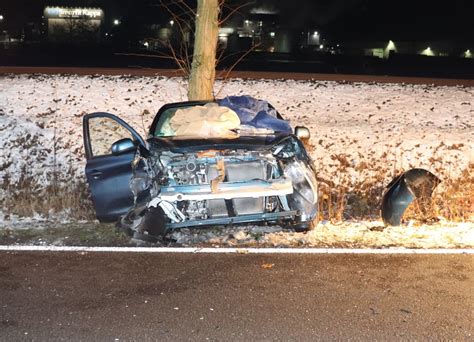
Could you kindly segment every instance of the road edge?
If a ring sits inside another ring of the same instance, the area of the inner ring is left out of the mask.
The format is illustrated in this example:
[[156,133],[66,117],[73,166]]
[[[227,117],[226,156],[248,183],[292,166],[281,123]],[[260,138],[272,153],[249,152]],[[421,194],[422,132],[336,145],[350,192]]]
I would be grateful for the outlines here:
[[474,249],[426,249],[392,248],[380,249],[370,248],[351,249],[345,248],[226,248],[221,248],[176,247],[98,247],[76,246],[42,246],[26,245],[12,246],[0,245],[0,252],[85,252],[143,253],[159,253],[208,254],[474,254]]

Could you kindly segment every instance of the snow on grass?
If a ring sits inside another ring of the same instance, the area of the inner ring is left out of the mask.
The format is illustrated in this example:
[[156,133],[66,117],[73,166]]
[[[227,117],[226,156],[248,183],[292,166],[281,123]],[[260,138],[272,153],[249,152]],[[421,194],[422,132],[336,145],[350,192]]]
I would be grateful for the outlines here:
[[173,231],[167,236],[167,240],[156,243],[150,243],[128,238],[125,234],[121,234],[110,224],[100,224],[96,222],[72,222],[60,223],[44,221],[42,217],[25,219],[15,218],[2,229],[0,227],[0,245],[45,245],[68,246],[138,246],[199,247],[269,248],[269,247],[284,248],[292,247],[301,248],[419,248],[427,249],[452,248],[474,248],[474,225],[468,222],[462,223],[442,222],[432,225],[415,225],[410,223],[406,226],[394,227],[384,227],[381,221],[346,221],[335,224],[324,220],[313,231],[302,233],[285,230],[278,226],[248,226],[216,227],[204,229],[182,229]]
[[382,221],[347,221],[336,224],[324,221],[312,231],[304,233],[300,233],[284,230],[277,226],[271,227],[263,227],[251,226],[243,228],[235,227],[215,229],[208,229],[200,231],[186,229],[173,232],[170,236],[181,246],[199,246],[206,247],[210,246],[235,247],[332,247],[377,248],[395,247],[414,248],[474,248],[474,225],[470,223],[460,223],[444,222],[433,225],[413,225],[394,227],[384,227]]
[[[323,175],[329,176],[338,165],[333,156],[344,156],[349,164],[355,167],[363,162],[379,160],[392,168],[405,169],[411,167],[436,168],[437,161],[432,158],[441,157],[443,165],[449,165],[450,169],[443,171],[454,175],[474,161],[474,87],[450,87],[423,85],[349,83],[282,80],[231,80],[225,84],[219,96],[246,94],[269,101],[294,125],[305,125],[310,128],[315,149],[311,152]],[[101,111],[117,114],[144,135],[158,109],[166,103],[186,100],[185,82],[181,78],[109,76],[62,76],[35,75],[31,76],[0,76],[0,87],[1,143],[4,148],[0,160],[0,176],[9,173],[15,181],[22,166],[30,165],[29,169],[43,185],[47,183],[47,173],[52,171],[54,153],[56,149],[56,162],[63,168],[69,167],[71,162],[77,176],[81,176],[84,163],[82,141],[82,116],[86,113]],[[350,173],[352,180],[357,180],[361,172],[356,169]],[[31,167],[34,161],[45,167]],[[219,81],[215,89],[222,88]]]
[[[426,85],[331,82],[325,81],[259,80],[232,79],[225,83],[217,82],[218,97],[246,94],[270,101],[293,126],[302,125],[309,127],[312,135],[310,151],[318,170],[321,193],[321,208],[324,217],[332,220],[353,217],[376,217],[382,193],[388,182],[401,171],[414,167],[423,167],[434,173],[443,180],[435,195],[436,202],[440,205],[439,216],[464,221],[472,228],[474,187],[474,88],[459,86],[454,87]],[[114,113],[129,123],[144,137],[156,111],[166,103],[186,100],[186,82],[180,78],[118,76],[6,75],[0,77],[0,194],[3,220],[8,222],[13,214],[26,215],[40,210],[42,200],[53,208],[43,212],[41,217],[52,218],[55,211],[64,213],[70,210],[75,217],[90,207],[84,187],[84,155],[82,135],[82,118],[84,114],[97,111]],[[359,223],[344,224],[338,229],[353,237],[351,241],[368,238],[373,233],[361,233]],[[293,233],[263,232],[265,239],[272,237],[277,242],[281,233],[294,244]],[[320,225],[324,235],[332,236],[332,226]],[[312,239],[319,239],[319,232],[305,235],[305,243]],[[397,228],[389,228],[390,236],[397,236]],[[456,181],[462,175],[464,183]],[[63,184],[68,190],[59,191]],[[337,239],[345,241],[341,235]],[[29,209],[21,211],[18,207]]]

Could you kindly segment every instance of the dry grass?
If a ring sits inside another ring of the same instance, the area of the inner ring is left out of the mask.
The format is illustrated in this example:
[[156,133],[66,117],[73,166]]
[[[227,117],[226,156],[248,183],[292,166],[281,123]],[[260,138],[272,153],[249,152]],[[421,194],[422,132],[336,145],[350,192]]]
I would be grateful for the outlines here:
[[[400,170],[390,171],[382,167],[371,169],[366,169],[365,173],[372,175],[366,179],[359,179],[355,182],[350,182],[350,167],[345,163],[341,163],[337,171],[337,182],[319,177],[320,207],[320,218],[333,222],[337,222],[347,219],[368,219],[380,217],[380,205],[387,185],[392,179],[406,170]],[[419,224],[436,222],[441,218],[448,221],[459,222],[473,221],[474,217],[474,164],[470,164],[467,168],[463,170],[460,177],[453,178],[446,174],[438,174],[442,182],[434,191],[431,199],[417,199],[408,207],[404,215],[403,221],[414,221]]]
[[[380,219],[380,203],[387,184],[397,175],[406,170],[392,168],[389,161],[368,162],[363,159],[357,163],[351,162],[349,155],[339,154],[330,157],[335,162],[331,165],[319,165],[318,175],[320,202],[320,219],[337,222],[349,219]],[[40,183],[29,173],[27,168],[21,169],[19,181],[13,183],[8,174],[1,179],[0,188],[5,195],[0,201],[5,215],[13,214],[23,217],[30,217],[37,213],[49,218],[54,213],[67,212],[69,220],[94,220],[94,210],[84,176],[78,178],[72,166],[64,167],[54,164],[48,174],[46,187]],[[474,220],[474,163],[464,170],[460,177],[454,178],[449,175],[449,165],[443,165],[441,158],[433,157],[433,171],[442,181],[427,204],[415,200],[406,211],[404,219],[424,223],[434,222],[441,218],[456,222]],[[305,145],[310,152],[312,145]],[[331,178],[322,175],[333,174]]]
[[6,214],[13,214],[22,217],[30,217],[39,214],[44,217],[48,217],[57,213],[67,212],[70,220],[90,220],[94,219],[94,211],[85,179],[76,179],[72,175],[68,180],[60,182],[56,181],[52,182],[45,188],[26,172],[23,169],[19,180],[17,184],[12,184],[8,175],[4,177],[1,187],[4,193],[6,194],[0,202]]
[[474,164],[470,164],[467,169],[463,170],[461,178],[457,179],[446,179],[439,187],[438,191],[436,191],[433,198],[435,214],[452,221],[465,221],[474,220]]
[[[67,211],[73,220],[89,220],[94,219],[94,211],[85,179],[76,180],[72,176],[68,182],[55,183],[43,188],[23,172],[18,184],[10,184],[8,177],[4,178],[1,187],[7,195],[0,202],[5,212],[24,217],[30,217],[37,213],[47,217],[52,213]],[[361,180],[354,184],[348,184],[348,177],[341,168],[339,183],[319,178],[320,208],[320,218],[334,222],[338,222],[348,219],[368,219],[379,218],[381,200],[386,186],[392,177],[386,176],[386,170],[375,170],[375,177],[366,181]],[[404,219],[422,223],[436,222],[441,217],[449,221],[459,222],[472,220],[474,216],[474,163],[469,168],[463,171],[462,177],[457,179],[443,178],[442,182],[434,192],[431,200],[427,203],[421,203],[417,200],[412,203],[405,213]]]

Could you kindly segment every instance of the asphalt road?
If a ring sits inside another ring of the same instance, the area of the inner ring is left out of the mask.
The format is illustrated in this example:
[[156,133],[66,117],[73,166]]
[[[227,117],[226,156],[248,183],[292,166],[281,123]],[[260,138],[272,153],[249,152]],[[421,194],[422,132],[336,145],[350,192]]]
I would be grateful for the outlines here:
[[[474,86],[474,79],[452,79],[417,77],[390,76],[335,74],[313,73],[283,72],[247,71],[233,71],[229,73],[221,71],[217,71],[216,76],[220,78],[265,79],[282,79],[307,80],[357,82],[400,83],[417,84],[432,84],[440,86]],[[5,74],[33,74],[37,73],[48,74],[96,75],[122,75],[145,76],[157,76],[174,77],[183,75],[180,70],[170,69],[121,68],[91,68],[69,67],[22,67],[0,66],[0,75]]]
[[37,252],[1,252],[0,257],[0,341],[80,341],[232,340],[391,340],[472,340],[474,332],[473,319],[474,300],[473,255],[283,255],[205,254],[156,254]]

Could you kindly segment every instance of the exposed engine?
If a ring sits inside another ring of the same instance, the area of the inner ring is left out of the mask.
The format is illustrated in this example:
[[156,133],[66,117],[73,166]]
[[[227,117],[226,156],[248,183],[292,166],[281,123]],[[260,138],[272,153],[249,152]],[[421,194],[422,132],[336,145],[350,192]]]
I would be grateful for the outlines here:
[[[271,152],[261,152],[238,150],[229,150],[225,151],[209,151],[187,154],[178,154],[170,152],[164,152],[159,157],[160,165],[163,176],[163,185],[173,186],[182,185],[205,185],[211,189],[213,182],[219,183],[230,182],[242,182],[254,180],[266,180],[278,177],[279,175],[277,162]],[[203,219],[219,217],[261,213],[276,209],[277,202],[275,198],[266,201],[264,197],[253,198],[248,196],[243,198],[194,200],[182,201],[178,202],[178,209],[190,220]]]
[[317,193],[315,175],[307,163],[301,147],[295,139],[290,137],[279,144],[263,149],[221,149],[217,150],[207,149],[190,152],[182,152],[178,149],[151,148],[147,157],[137,156],[135,172],[131,182],[131,187],[135,197],[135,206],[134,213],[140,216],[148,216],[152,222],[146,223],[147,228],[157,220],[145,212],[162,213],[167,221],[166,226],[171,229],[192,226],[266,221],[275,222],[282,220],[295,224],[309,222],[315,217],[317,208]]

